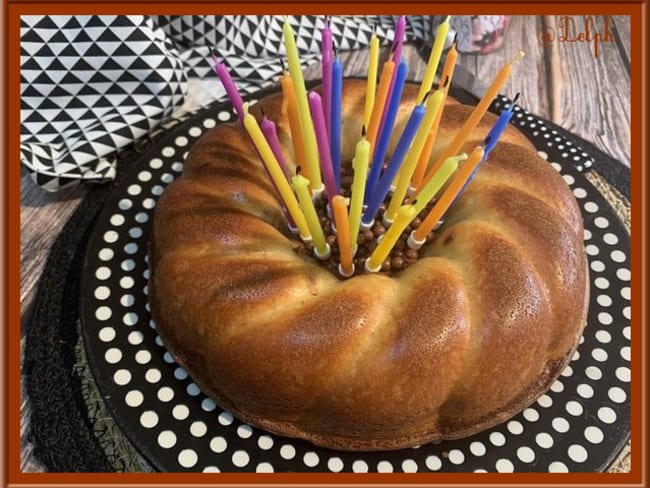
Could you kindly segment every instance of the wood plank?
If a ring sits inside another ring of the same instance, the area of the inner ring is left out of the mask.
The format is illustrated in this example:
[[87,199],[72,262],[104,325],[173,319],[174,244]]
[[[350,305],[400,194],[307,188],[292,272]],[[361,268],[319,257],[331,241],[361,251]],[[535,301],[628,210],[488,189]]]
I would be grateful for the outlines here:
[[39,188],[31,181],[29,176],[25,174],[21,178],[20,244],[21,254],[20,301],[22,310],[31,303],[39,279],[47,258],[49,250],[61,230],[88,190],[84,185],[54,193],[48,193]]
[[477,54],[459,53],[458,63],[467,69],[480,79],[489,84],[493,80],[504,64],[512,60],[521,49],[526,53],[525,57],[515,66],[509,79],[501,92],[511,97],[520,92],[520,105],[533,113],[545,117],[549,110],[545,72],[545,49],[540,45],[537,35],[539,18],[535,16],[511,16],[509,25],[505,33],[505,38],[501,48],[490,54]]
[[629,72],[630,58],[631,58],[630,51],[631,27],[631,21],[630,16],[611,16],[610,18],[613,23],[613,33],[623,61],[626,65]]
[[[594,45],[586,42],[561,42],[557,44],[561,61],[560,102],[561,111],[559,119],[553,121],[562,127],[582,137],[613,157],[628,165],[630,160],[630,75],[621,58],[619,48],[615,42],[602,42],[599,46],[599,55],[595,58]],[[604,32],[605,26],[604,16],[593,16],[595,32]],[[584,29],[584,19],[575,19],[580,29]]]

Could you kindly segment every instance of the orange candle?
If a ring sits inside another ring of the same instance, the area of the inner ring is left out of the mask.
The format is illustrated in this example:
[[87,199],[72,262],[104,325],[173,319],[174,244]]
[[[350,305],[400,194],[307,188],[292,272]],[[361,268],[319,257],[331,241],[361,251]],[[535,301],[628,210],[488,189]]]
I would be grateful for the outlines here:
[[392,77],[395,65],[394,61],[387,61],[384,65],[380,79],[380,82],[375,99],[369,125],[366,134],[366,138],[371,145],[371,147],[374,146],[381,120],[389,90],[391,85]]
[[352,247],[350,237],[349,223],[347,211],[346,199],[340,195],[335,195],[332,200],[331,204],[337,232],[337,237],[339,248],[340,257],[339,272],[343,277],[349,277],[353,275],[355,270],[354,264],[352,260]]
[[476,167],[483,159],[484,151],[484,146],[477,146],[472,152],[470,156],[456,174],[452,181],[418,228],[409,236],[408,243],[409,247],[416,249],[420,248],[426,241],[426,237],[433,229],[440,219],[455,200]]
[[484,116],[493,100],[496,96],[511,74],[514,63],[519,61],[524,55],[523,51],[520,51],[511,62],[503,66],[482,98],[453,139],[438,158],[431,169],[426,175],[423,182],[416,189],[416,195],[420,190],[434,175],[447,158],[460,152],[463,145],[471,133],[476,127],[483,116]]
[[411,186],[413,189],[423,187],[422,182],[427,169],[430,156],[434,146],[447,95],[450,87],[457,60],[458,53],[456,47],[456,42],[454,42],[448,52],[446,58],[440,78],[440,83],[444,93],[442,104],[431,129],[428,138],[422,151],[411,181]]
[[303,170],[302,173],[308,180],[309,178],[308,168],[305,164],[305,160],[304,143],[301,130],[300,121],[292,79],[285,71],[281,78],[281,83],[283,95],[286,104],[286,108],[290,127],[292,144],[294,151],[295,166],[301,166]]

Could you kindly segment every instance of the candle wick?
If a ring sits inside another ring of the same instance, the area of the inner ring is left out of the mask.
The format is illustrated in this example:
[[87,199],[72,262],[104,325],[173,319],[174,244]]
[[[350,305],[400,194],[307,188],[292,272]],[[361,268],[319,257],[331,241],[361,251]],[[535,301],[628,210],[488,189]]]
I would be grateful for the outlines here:
[[324,19],[325,28],[329,28],[329,17],[330,16],[326,15],[325,14]]
[[338,58],[337,47],[337,45],[335,41],[333,41],[332,46],[335,59],[336,58]]
[[297,166],[296,167],[296,172],[295,170],[296,175],[300,175],[302,170],[301,166],[299,165]]
[[281,56],[280,60],[283,73],[284,72],[288,71],[287,70],[285,62],[283,58]]
[[422,100],[421,105],[427,104],[426,103],[429,97],[433,91],[434,90],[430,90],[426,92]]
[[458,37],[458,32],[456,32],[454,36],[453,42],[452,43],[454,46],[457,45]]
[[519,51],[515,57],[513,59],[511,63],[512,64],[519,62],[525,55],[525,52],[523,51]]
[[266,115],[263,108],[260,108],[261,114],[263,118],[266,118]]
[[514,105],[518,100],[521,94],[520,92],[517,92],[513,100],[512,101],[512,105]]
[[362,125],[362,128],[361,133],[362,137],[365,137],[366,135],[366,126],[364,125]]
[[485,138],[484,143],[484,147],[489,145],[491,141],[492,137],[492,136],[489,135]]

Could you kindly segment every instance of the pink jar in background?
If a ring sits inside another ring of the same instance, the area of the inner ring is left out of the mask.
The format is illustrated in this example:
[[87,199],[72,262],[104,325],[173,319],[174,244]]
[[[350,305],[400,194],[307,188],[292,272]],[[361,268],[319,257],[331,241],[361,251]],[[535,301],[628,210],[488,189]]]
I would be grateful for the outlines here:
[[464,53],[470,53],[485,54],[490,53],[496,50],[501,46],[509,21],[509,16],[505,15],[479,15],[475,16],[452,16],[450,20],[450,34],[451,38],[456,33],[458,34],[457,45],[457,51]]

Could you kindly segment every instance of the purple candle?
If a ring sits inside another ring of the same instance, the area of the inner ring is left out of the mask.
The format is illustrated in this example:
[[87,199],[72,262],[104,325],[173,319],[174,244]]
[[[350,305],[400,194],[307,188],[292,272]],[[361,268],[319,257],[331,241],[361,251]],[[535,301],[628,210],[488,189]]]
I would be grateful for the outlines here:
[[361,223],[365,226],[371,225],[379,208],[388,194],[391,185],[411,145],[417,131],[421,123],[426,111],[424,105],[420,104],[415,107],[402,133],[385,171],[380,180],[375,187],[371,196],[368,201],[368,205]]
[[244,118],[243,102],[242,98],[224,63],[220,61],[215,51],[213,51],[212,56],[215,63],[214,68],[223,85],[232,105],[239,116],[240,120]]
[[400,63],[402,50],[406,27],[406,18],[402,14],[399,18],[396,24],[395,36],[394,37],[393,60],[396,64]]
[[318,93],[311,91],[308,96],[309,104],[315,131],[320,158],[321,170],[329,202],[337,194],[337,190],[330,153],[330,147],[328,141],[321,97]]
[[325,18],[325,26],[322,32],[321,46],[322,52],[322,100],[327,132],[329,137],[330,123],[331,104],[332,84],[332,48],[333,50],[332,35],[327,16]]
[[277,134],[276,124],[264,115],[260,125],[261,129],[267,140],[271,149],[275,156],[287,180],[290,181],[291,175],[288,170],[286,163]]

